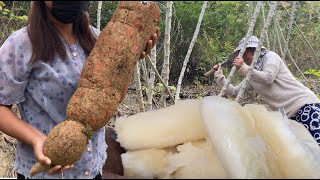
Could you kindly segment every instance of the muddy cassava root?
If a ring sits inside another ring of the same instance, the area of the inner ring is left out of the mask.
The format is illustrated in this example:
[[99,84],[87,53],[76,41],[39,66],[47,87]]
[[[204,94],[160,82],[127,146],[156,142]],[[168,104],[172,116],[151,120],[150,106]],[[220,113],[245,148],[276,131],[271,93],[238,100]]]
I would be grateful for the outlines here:
[[79,160],[85,149],[86,145],[94,132],[106,125],[108,121],[116,111],[119,105],[123,100],[132,76],[135,65],[139,59],[147,44],[147,40],[149,40],[159,27],[160,19],[160,9],[156,3],[151,3],[143,4],[137,1],[120,1],[110,21],[100,34],[92,51],[85,62],[77,89],[69,101],[66,112],[66,120],[54,127],[49,133],[44,145],[44,154],[52,160],[52,166],[45,166],[38,162],[31,168],[30,177],[48,169],[54,165],[70,165]]

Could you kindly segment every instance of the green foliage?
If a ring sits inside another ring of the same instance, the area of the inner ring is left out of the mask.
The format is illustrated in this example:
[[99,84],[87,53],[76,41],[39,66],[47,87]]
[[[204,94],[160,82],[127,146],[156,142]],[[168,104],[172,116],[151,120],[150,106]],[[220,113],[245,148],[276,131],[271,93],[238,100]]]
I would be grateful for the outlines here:
[[303,72],[304,74],[309,75],[313,75],[319,78],[320,76],[320,70],[310,69],[307,71]]
[[0,22],[3,26],[0,26],[0,33],[1,31],[0,40],[1,44],[11,33],[21,28],[26,25],[28,20],[28,16],[26,15],[28,10],[27,9],[28,4],[23,3],[15,1],[14,2],[14,6],[7,6],[4,1],[0,1]]

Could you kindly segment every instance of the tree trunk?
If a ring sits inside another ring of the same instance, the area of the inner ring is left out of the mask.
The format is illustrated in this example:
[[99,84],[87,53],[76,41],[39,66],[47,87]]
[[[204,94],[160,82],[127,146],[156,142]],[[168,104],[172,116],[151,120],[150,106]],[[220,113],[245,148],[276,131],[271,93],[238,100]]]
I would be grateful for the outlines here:
[[100,30],[101,16],[102,1],[98,1],[97,16],[97,29]]
[[139,108],[140,112],[144,112],[145,111],[144,106],[144,102],[141,88],[140,73],[139,63],[136,63],[134,72],[134,76],[136,88],[137,100],[139,104]]
[[272,18],[273,19],[276,8],[277,3],[276,1],[272,1],[272,4],[270,8],[266,22],[260,34],[260,40],[256,49],[256,50],[254,54],[253,61],[251,64],[247,75],[246,75],[244,83],[241,86],[241,88],[236,98],[236,101],[239,101],[242,96],[247,85],[249,80],[250,80],[252,73],[254,67],[260,55],[261,49],[261,47],[263,43],[267,30],[271,23]]
[[[147,111],[151,110],[152,109],[153,109],[152,105],[153,95],[154,85],[155,77],[155,73],[151,67],[150,66],[149,74],[148,89],[147,98],[148,96],[147,101]],[[156,45],[152,48],[151,53],[151,62],[155,67],[156,65]]]
[[181,70],[177,86],[176,90],[175,101],[175,102],[179,100],[180,99],[179,96],[181,85],[185,70],[186,70],[186,67],[194,45],[199,32],[203,16],[206,8],[207,2],[208,1],[204,1],[202,8],[195,31],[191,42],[186,56],[183,65],[182,70]]
[[[172,11],[172,6],[173,2],[171,1],[167,1],[166,12],[165,32],[164,43],[165,41],[164,48],[164,60],[162,70],[162,76],[165,84],[168,85],[169,79],[169,73],[170,69],[169,68],[170,50],[170,43],[171,35],[170,37],[171,29]],[[160,103],[161,107],[166,107],[166,103],[167,93],[165,89],[163,89],[161,93]]]
[[[259,1],[258,2],[255,9],[254,15],[252,16],[248,31],[247,32],[245,39],[245,42],[239,53],[239,56],[242,57],[246,49],[247,42],[248,38],[252,35],[255,23],[261,8],[263,2]],[[231,80],[234,75],[234,74],[236,70],[236,66],[233,66],[230,73],[229,74],[228,78],[227,78],[225,83],[222,89],[219,94],[219,96],[224,96],[227,88],[230,83]]]

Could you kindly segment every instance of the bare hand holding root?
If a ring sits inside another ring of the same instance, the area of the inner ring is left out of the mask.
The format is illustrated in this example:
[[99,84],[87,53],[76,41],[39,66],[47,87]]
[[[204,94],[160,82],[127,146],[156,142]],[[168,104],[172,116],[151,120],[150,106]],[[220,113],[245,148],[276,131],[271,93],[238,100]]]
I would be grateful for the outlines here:
[[[61,173],[70,169],[74,167],[74,165],[68,165],[63,167],[60,165],[52,166],[51,164],[51,160],[43,154],[43,146],[46,139],[46,136],[44,135],[36,139],[35,140],[33,143],[33,147],[36,160],[47,167],[49,167],[51,168],[45,171],[49,174]],[[32,168],[30,172],[31,176],[33,176],[34,168]]]

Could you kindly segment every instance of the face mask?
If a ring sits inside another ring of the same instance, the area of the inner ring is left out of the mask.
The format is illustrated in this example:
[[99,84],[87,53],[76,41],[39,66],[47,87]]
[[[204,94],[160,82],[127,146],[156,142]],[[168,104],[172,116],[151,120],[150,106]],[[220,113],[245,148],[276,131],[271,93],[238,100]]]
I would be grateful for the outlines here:
[[91,1],[52,1],[52,6],[51,13],[55,18],[61,22],[66,24],[70,23],[74,23],[78,21],[84,11],[88,10],[90,2]]

